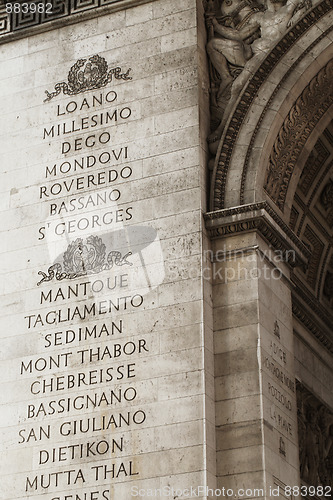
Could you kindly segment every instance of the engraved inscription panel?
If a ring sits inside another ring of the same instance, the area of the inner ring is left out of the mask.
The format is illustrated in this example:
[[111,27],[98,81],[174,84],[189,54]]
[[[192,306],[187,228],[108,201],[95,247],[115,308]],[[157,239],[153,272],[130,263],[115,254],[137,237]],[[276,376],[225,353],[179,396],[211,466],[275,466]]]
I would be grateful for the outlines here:
[[[161,45],[148,39],[140,49],[143,60],[139,60],[134,46],[128,51],[129,33],[134,33],[133,20],[149,18],[145,9],[134,13],[127,29],[125,14],[119,32],[108,43],[109,31],[98,33],[96,26],[108,27],[100,19],[71,28],[72,44],[68,44],[66,30],[41,35],[34,54],[33,44],[24,66],[16,65],[6,90],[1,138],[3,232],[1,238],[3,268],[1,334],[1,467],[1,500],[46,499],[129,500],[132,487],[167,485],[171,476],[178,483],[186,474],[186,486],[205,483],[203,355],[201,277],[186,271],[200,260],[201,250],[200,176],[194,137],[198,137],[195,95],[186,98],[182,86],[183,65],[194,65],[191,49],[183,47],[176,63],[174,51],[161,53]],[[155,20],[172,32],[172,15],[167,23]],[[97,54],[96,45],[103,43],[106,50]],[[92,2],[74,2],[79,9]],[[85,39],[81,30],[96,34]],[[178,80],[178,86],[170,86],[171,79]]]

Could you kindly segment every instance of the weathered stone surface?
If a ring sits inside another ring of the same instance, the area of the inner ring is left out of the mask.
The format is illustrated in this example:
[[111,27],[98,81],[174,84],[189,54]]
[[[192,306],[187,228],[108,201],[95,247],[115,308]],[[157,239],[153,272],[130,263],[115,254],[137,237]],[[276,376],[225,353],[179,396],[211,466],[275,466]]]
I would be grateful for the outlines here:
[[[0,499],[7,500],[47,499],[52,500],[128,500],[133,496],[188,497],[186,488],[193,488],[193,497],[207,500],[215,495],[203,487],[222,488],[216,497],[245,498],[298,497],[297,490],[288,493],[287,486],[329,484],[332,458],[330,408],[332,404],[331,335],[331,190],[332,128],[330,111],[331,5],[327,0],[299,5],[267,2],[258,7],[237,1],[223,6],[231,18],[220,18],[220,1],[182,0],[115,0],[101,8],[101,0],[94,0],[94,9],[80,3],[83,12],[52,21],[35,18],[36,27],[18,29],[8,35],[0,6],[0,82],[2,121],[0,127],[1,296]],[[235,47],[251,50],[246,64]],[[250,28],[250,38],[234,39]],[[322,112],[315,125],[311,118]],[[230,67],[230,56],[239,67]],[[207,199],[214,212],[207,213]],[[236,49],[231,57],[226,46]]]
[[[5,500],[37,497],[72,498],[80,492],[86,497],[129,499],[132,486],[157,488],[161,486],[185,487],[205,485],[208,477],[215,477],[215,427],[212,332],[202,323],[211,313],[203,295],[201,261],[203,242],[201,212],[204,160],[198,147],[200,135],[196,49],[197,39],[196,3],[154,1],[57,29],[9,44],[1,67],[5,122],[1,130],[2,165],[1,184],[3,274],[1,377],[1,498]],[[102,60],[111,73],[100,87],[94,81]],[[72,77],[87,87],[76,93],[67,75],[72,66]],[[67,469],[74,469],[73,477],[64,477]],[[79,62],[96,54],[102,58]]]

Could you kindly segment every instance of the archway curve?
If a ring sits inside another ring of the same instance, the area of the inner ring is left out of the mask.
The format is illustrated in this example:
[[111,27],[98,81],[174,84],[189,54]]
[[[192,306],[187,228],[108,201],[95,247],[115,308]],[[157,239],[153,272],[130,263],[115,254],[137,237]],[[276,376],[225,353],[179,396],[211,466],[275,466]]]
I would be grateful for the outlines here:
[[[311,136],[323,119],[327,124],[332,117],[333,93],[333,59],[331,59],[312,77],[313,70],[317,71],[316,64],[312,64],[304,74],[309,74],[308,83],[302,90],[286,116],[282,113],[274,121],[263,148],[265,155],[261,157],[259,167],[264,180],[263,190],[275,204],[281,212],[286,212],[286,199],[293,197],[290,188],[292,179],[299,178],[306,159],[311,150],[308,143],[312,144]],[[331,50],[327,50],[323,55],[331,55]],[[296,190],[297,182],[293,182]],[[319,57],[325,61],[326,57]]]
[[268,146],[273,144],[274,132],[276,137],[279,131],[277,124],[285,119],[288,113],[309,82],[327,63],[333,54],[333,30],[332,1],[325,0],[316,6],[292,28],[287,33],[274,47],[257,69],[240,95],[227,122],[218,150],[213,174],[211,196],[211,207],[212,211],[270,199],[263,189],[263,176],[258,166],[268,158],[271,151]]

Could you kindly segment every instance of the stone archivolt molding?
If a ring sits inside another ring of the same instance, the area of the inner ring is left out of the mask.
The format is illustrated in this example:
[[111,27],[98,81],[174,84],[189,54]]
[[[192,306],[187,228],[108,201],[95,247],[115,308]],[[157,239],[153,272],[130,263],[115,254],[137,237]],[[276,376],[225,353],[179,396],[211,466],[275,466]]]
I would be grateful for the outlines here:
[[[291,280],[296,284],[295,299],[297,291],[299,300],[303,297],[303,314],[299,313],[300,307],[295,308],[295,312],[298,318],[303,319],[305,312],[309,319],[316,310],[317,317],[316,321],[318,326],[318,318],[326,318],[323,327],[333,324],[333,239],[332,231],[333,227],[333,152],[333,120],[322,133],[307,160],[304,167],[294,196],[290,220],[290,227],[304,244],[308,246],[311,253],[306,271],[295,270]],[[314,331],[313,326],[309,330]]]
[[308,157],[303,169],[300,180],[299,185],[300,190],[304,196],[307,196],[313,185],[315,181],[318,172],[325,163],[328,158],[330,154],[329,150],[320,138],[315,145],[313,150]]
[[298,428],[300,471],[301,480],[307,485],[312,486],[333,486],[333,414],[331,410],[319,400],[296,379],[297,410]]
[[[333,4],[331,0],[323,0],[308,13],[292,28],[286,34],[275,46],[260,65],[242,92],[224,131],[217,154],[212,182],[211,210],[219,210],[224,208],[227,176],[239,134],[249,110],[259,92],[260,87],[265,83],[270,74],[284,56],[308,30],[333,9]],[[240,204],[244,204],[244,192],[249,160],[254,142],[264,118],[272,101],[283,84],[304,57],[324,38],[333,30],[333,25],[326,29],[312,44],[308,46],[292,65],[281,79],[265,106],[254,129],[247,152],[244,164],[240,188]]]
[[321,69],[318,73],[305,88],[290,111],[279,132],[276,139],[270,156],[264,184],[264,190],[279,208],[283,211],[290,179],[300,154],[308,138],[319,121],[333,103],[333,59],[331,59],[325,67]]

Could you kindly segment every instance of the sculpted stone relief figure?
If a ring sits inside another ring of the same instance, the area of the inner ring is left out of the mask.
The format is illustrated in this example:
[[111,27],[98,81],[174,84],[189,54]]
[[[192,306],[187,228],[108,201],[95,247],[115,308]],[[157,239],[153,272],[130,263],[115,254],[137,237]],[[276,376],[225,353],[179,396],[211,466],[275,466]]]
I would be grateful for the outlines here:
[[[221,78],[221,82],[217,94],[217,101],[229,85],[231,85],[234,79],[231,72],[232,65],[236,68],[243,68],[252,55],[250,44],[253,40],[259,26],[253,17],[255,10],[254,6],[247,2],[240,2],[237,12],[232,13],[231,21],[229,19],[230,26],[225,26],[219,23],[213,15],[207,15],[207,25],[211,30],[213,36],[207,44],[207,51],[211,61]],[[222,3],[221,10],[222,15],[227,12]],[[221,37],[214,37],[215,33]]]
[[297,22],[312,5],[311,0],[289,0],[286,2],[283,0],[267,0],[267,7],[265,11],[256,15],[256,19],[260,26],[260,37],[258,40],[254,41],[251,47],[254,54],[266,53],[271,46],[291,27]]
[[305,438],[305,450],[303,467],[303,479],[310,485],[316,485],[320,484],[319,472],[320,452],[320,440],[321,442],[320,429],[317,420],[317,413],[315,409],[309,406],[307,413],[307,418]]
[[300,474],[303,481],[307,484],[313,486],[333,486],[333,416],[331,411],[321,403],[304,387],[299,383],[297,383],[298,436],[299,442]]
[[254,0],[225,0],[221,1],[208,0],[206,7],[206,20],[208,35],[207,51],[209,56],[210,64],[211,88],[211,110],[213,131],[208,139],[211,151],[214,155],[223,129],[222,122],[223,116],[231,96],[231,88],[235,79],[242,71],[246,63],[252,56],[251,43],[260,36],[259,25],[254,18],[254,14],[264,8]]
[[258,63],[285,32],[302,17],[305,12],[311,5],[311,0],[262,0],[262,4],[256,0],[207,0],[205,5],[206,21],[208,36],[207,51],[210,62],[212,132],[208,139],[211,153],[215,155],[228,115],[242,88]]
[[333,441],[332,440],[333,429],[332,420],[332,414],[330,417],[325,407],[321,406],[318,412],[318,423],[320,430],[320,452],[318,472],[320,483],[330,485],[332,477],[332,453],[331,455]]

